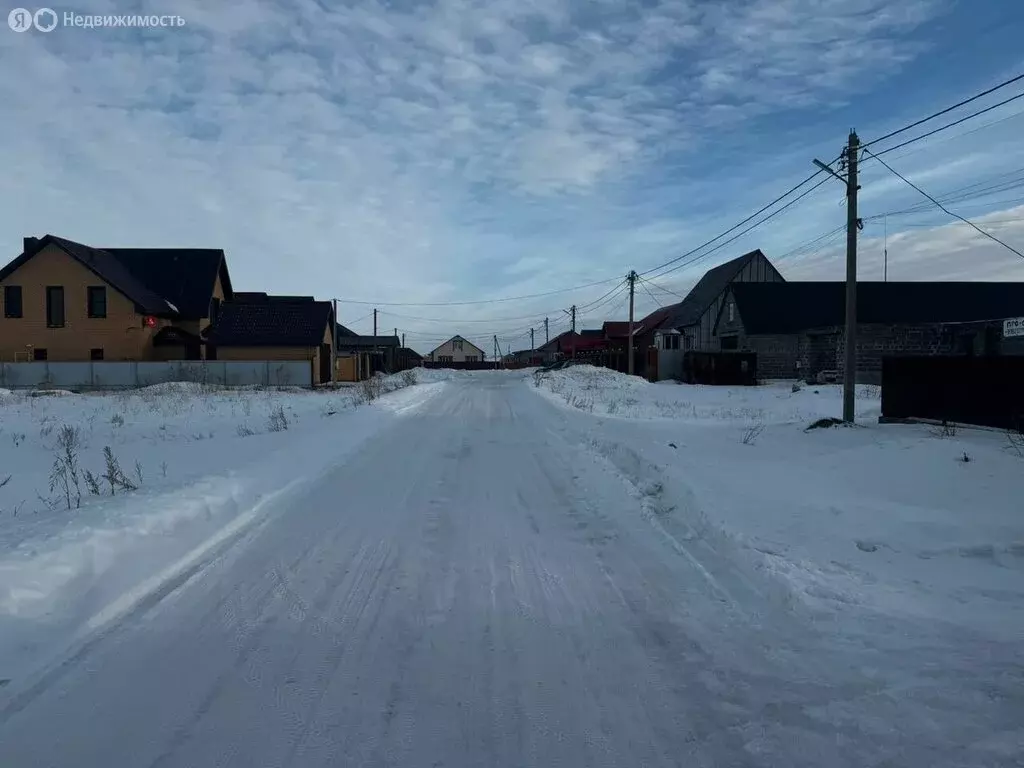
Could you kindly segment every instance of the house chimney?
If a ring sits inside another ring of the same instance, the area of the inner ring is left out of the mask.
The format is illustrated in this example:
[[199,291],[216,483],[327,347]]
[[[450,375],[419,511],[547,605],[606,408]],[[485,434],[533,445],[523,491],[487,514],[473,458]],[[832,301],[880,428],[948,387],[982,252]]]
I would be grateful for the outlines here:
[[29,252],[33,250],[38,246],[39,242],[39,238],[33,237],[23,237],[23,252]]

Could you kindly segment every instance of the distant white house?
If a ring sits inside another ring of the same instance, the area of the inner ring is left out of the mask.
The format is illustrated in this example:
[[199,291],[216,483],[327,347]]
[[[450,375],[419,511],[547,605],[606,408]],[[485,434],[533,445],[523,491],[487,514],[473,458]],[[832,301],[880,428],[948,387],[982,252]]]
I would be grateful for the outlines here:
[[481,362],[486,360],[484,351],[459,335],[456,335],[429,353],[427,357],[432,362],[446,363]]

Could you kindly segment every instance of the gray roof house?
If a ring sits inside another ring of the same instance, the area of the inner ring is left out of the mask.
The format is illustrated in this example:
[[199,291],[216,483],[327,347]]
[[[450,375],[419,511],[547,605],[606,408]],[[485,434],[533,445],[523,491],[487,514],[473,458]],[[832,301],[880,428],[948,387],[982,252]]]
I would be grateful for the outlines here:
[[729,287],[735,283],[768,283],[785,282],[784,278],[761,251],[757,249],[707,271],[681,302],[657,310],[638,322],[638,346],[641,351],[654,344],[654,333],[659,330],[678,330],[683,334],[684,348],[713,351],[717,349],[713,328]]

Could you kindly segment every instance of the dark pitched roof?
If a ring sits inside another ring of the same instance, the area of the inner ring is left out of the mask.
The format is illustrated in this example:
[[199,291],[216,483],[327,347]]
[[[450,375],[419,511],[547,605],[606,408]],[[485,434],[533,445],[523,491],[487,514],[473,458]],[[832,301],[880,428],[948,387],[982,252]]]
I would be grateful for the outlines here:
[[95,274],[102,280],[126,296],[144,313],[165,317],[173,317],[178,315],[166,301],[143,284],[133,275],[110,253],[51,235],[47,235],[40,239],[26,238],[24,251],[0,270],[0,281],[5,278],[27,262],[45,247],[55,245]]
[[741,256],[726,262],[706,272],[682,302],[652,313],[652,316],[661,314],[652,325],[646,322],[643,327],[645,331],[660,327],[675,329],[695,324],[746,265],[757,256],[764,256],[758,248]]
[[55,245],[135,303],[142,312],[158,316],[185,319],[198,319],[208,314],[216,276],[220,273],[226,296],[230,298],[232,294],[223,249],[147,249],[95,248],[52,235],[47,235],[40,239],[25,238],[23,253],[0,270],[0,279],[5,278],[47,246]]
[[605,321],[602,326],[602,332],[609,338],[626,338],[629,334],[628,329],[629,325],[628,321]]
[[680,304],[660,308],[652,312],[648,315],[635,323],[634,330],[634,334],[642,334],[660,328],[667,318],[669,318],[673,313],[678,311]]
[[586,338],[603,338],[604,334],[603,329],[584,329],[579,332],[581,337]]
[[255,303],[272,301],[279,302],[314,302],[315,298],[311,296],[279,295],[271,295],[264,292],[235,292],[232,299],[236,302],[242,302]]
[[338,349],[343,349],[392,348],[400,348],[400,341],[399,336],[391,336],[347,336],[338,338],[336,341]]
[[398,351],[400,355],[404,356],[411,360],[422,360],[423,356],[419,353],[412,349],[407,347],[400,347]]
[[[1024,315],[1024,282],[859,282],[857,288],[857,310],[859,323],[899,324],[926,323],[955,323],[999,319]],[[845,320],[845,284],[841,282],[784,282],[780,283],[735,283],[730,288],[745,330],[748,334],[794,333],[809,329],[842,325]]]
[[331,303],[324,301],[297,301],[290,297],[270,297],[264,301],[228,302],[224,304],[207,336],[207,342],[215,346],[290,346],[315,347],[322,343],[325,333],[331,322],[333,311]]
[[336,338],[340,338],[345,337],[347,338],[358,337],[358,334],[344,326],[339,323],[336,326]]
[[537,347],[537,352],[554,351],[559,350],[562,343],[567,345],[571,344],[573,338],[580,339],[579,335],[570,330],[563,332],[552,338],[547,342]]
[[99,250],[110,254],[134,277],[144,286],[176,307],[181,319],[199,319],[208,316],[216,277],[220,275],[226,299],[233,300],[233,294],[230,278],[227,271],[225,255],[223,249],[202,249],[104,248]]

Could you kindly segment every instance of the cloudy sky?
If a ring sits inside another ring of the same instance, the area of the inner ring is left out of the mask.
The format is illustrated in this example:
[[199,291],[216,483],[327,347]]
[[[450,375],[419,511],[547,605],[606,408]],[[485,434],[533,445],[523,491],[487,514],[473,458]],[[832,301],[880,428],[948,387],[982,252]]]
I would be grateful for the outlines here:
[[[865,142],[1024,71],[1024,3],[1001,0],[471,0],[332,2],[328,0],[96,0],[51,5],[60,14],[177,14],[185,27],[140,30],[57,27],[52,33],[0,31],[1,244],[13,259],[24,235],[54,233],[96,246],[223,247],[237,288],[341,299],[339,319],[366,333],[376,301],[382,328],[408,333],[408,344],[425,351],[454,333],[521,348],[546,314],[553,333],[565,326],[564,308],[579,305],[582,327],[627,316],[616,282],[630,269],[645,271],[678,256],[733,225],[813,171],[812,158],[834,159],[853,127]],[[1024,243],[1024,98],[883,157],[899,172],[1020,250]],[[889,279],[1024,279],[1024,261],[936,210],[875,160],[863,165],[861,279],[881,279],[886,244]],[[759,246],[789,279],[837,279],[843,276],[843,186],[830,181],[770,222],[697,261],[699,253],[637,292],[637,314],[673,301],[714,264]],[[926,127],[931,128],[1024,91],[1020,82]],[[927,128],[875,145],[879,151]]]

